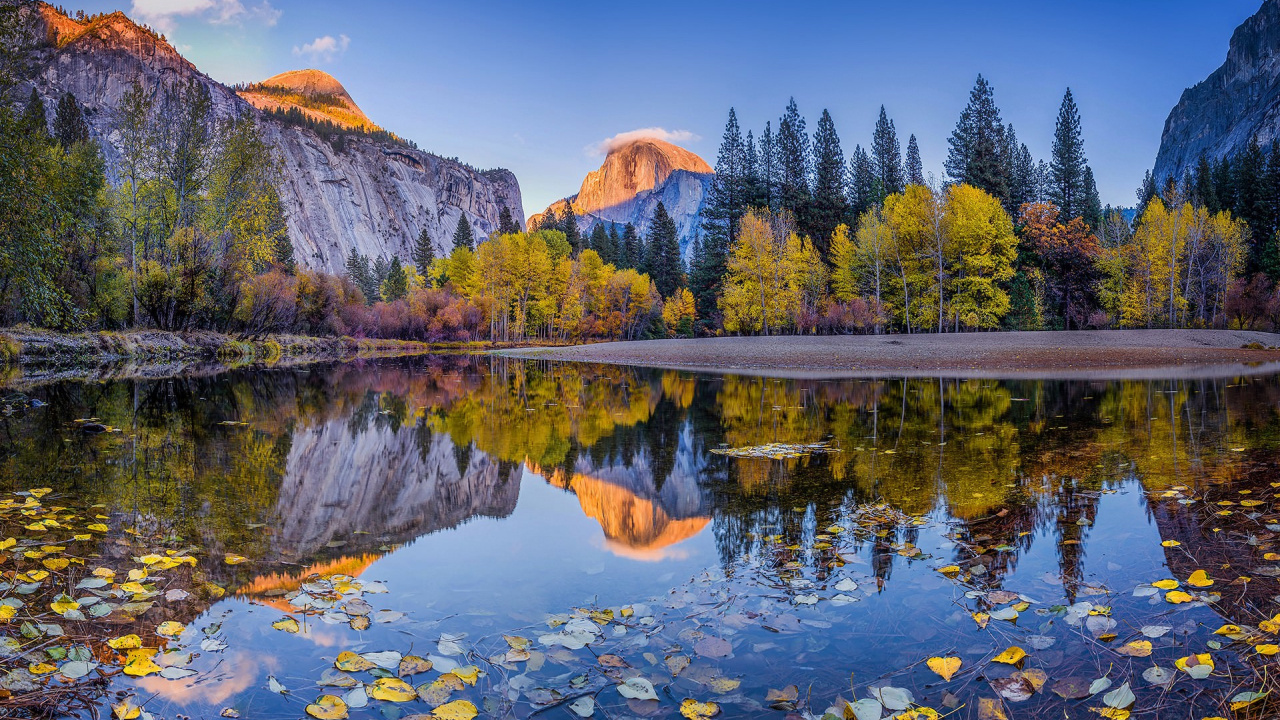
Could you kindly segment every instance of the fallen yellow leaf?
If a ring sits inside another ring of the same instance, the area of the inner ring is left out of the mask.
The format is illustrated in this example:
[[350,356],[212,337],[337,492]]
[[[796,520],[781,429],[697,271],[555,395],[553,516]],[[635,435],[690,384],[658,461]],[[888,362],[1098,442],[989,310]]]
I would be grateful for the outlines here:
[[1188,579],[1188,584],[1194,587],[1208,587],[1213,585],[1214,581],[1210,578],[1204,570],[1195,570]]
[[705,720],[714,716],[720,712],[719,706],[712,702],[699,702],[693,699],[686,698],[682,701],[680,709],[681,715],[690,720]]
[[1015,665],[1021,662],[1028,655],[1023,649],[1017,646],[1012,646],[995,657],[992,661],[1006,664]]
[[957,657],[932,657],[927,660],[927,667],[946,681],[950,681],[952,677],[960,668],[962,664],[962,660]]
[[343,720],[348,717],[348,711],[346,703],[339,697],[332,695],[322,695],[313,703],[306,706],[305,713],[318,720]]

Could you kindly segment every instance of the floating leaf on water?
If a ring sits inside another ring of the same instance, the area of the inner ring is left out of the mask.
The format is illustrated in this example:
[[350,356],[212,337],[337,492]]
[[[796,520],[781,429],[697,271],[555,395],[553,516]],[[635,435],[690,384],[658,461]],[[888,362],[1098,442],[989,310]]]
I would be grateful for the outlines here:
[[116,704],[112,705],[112,711],[117,720],[134,720],[140,716],[142,709],[128,700],[123,700]]
[[909,689],[886,686],[877,688],[870,688],[868,692],[886,709],[892,711],[901,711],[905,710],[914,703],[914,698]]
[[1175,590],[1168,592],[1165,596],[1166,602],[1173,604],[1180,604],[1193,601],[1195,599],[1189,594],[1182,591]]
[[398,678],[379,678],[372,686],[367,689],[368,696],[373,699],[394,702],[408,702],[416,699],[417,694],[414,688]]
[[593,697],[589,696],[584,696],[569,705],[569,709],[576,715],[583,718],[590,717],[595,713],[595,701]]
[[1210,675],[1215,667],[1211,655],[1207,653],[1202,654],[1196,654],[1181,658],[1175,661],[1175,667],[1185,672],[1193,678],[1198,679],[1205,679]]
[[1118,688],[1107,693],[1103,698],[1103,703],[1110,708],[1121,709],[1129,709],[1136,701],[1136,697],[1130,687],[1130,683],[1126,682]]
[[1248,691],[1239,693],[1231,698],[1229,707],[1233,711],[1239,711],[1267,697],[1268,693],[1264,692],[1258,692]]
[[723,695],[737,690],[741,685],[741,680],[720,677],[714,678],[707,682],[707,686],[717,695]]
[[707,658],[721,658],[728,657],[732,652],[732,647],[730,643],[724,639],[712,636],[701,638],[694,646],[694,650],[699,656]]
[[946,681],[950,681],[952,677],[960,668],[962,664],[962,660],[957,657],[931,657],[926,662],[929,669],[940,676]]
[[844,718],[848,718],[848,711],[852,711],[853,716],[855,720],[880,720],[883,713],[883,708],[877,700],[871,699],[861,699],[849,704],[848,709],[844,714]]
[[687,698],[682,701],[680,708],[681,715],[690,720],[705,720],[719,714],[720,710],[719,706],[715,703],[711,702],[700,702],[693,699]]
[[1179,581],[1172,579],[1164,579],[1152,583],[1152,586],[1164,590],[1172,590],[1179,587]]
[[1115,650],[1119,654],[1134,657],[1149,657],[1152,653],[1152,643],[1148,640],[1131,641]]
[[123,668],[124,674],[136,677],[143,677],[161,672],[162,668],[152,660],[155,650],[146,648],[140,648],[129,651],[128,658]]
[[1142,675],[1143,679],[1152,684],[1167,687],[1173,683],[1176,679],[1175,673],[1167,668],[1156,666],[1145,669]]
[[689,657],[682,655],[674,655],[666,658],[665,662],[669,670],[673,676],[679,675],[681,671],[688,667],[691,661]]
[[322,695],[315,702],[304,707],[306,714],[318,720],[343,720],[348,717],[347,704],[340,698],[333,695]]
[[976,612],[972,613],[972,617],[980,629],[985,629],[987,626],[990,619],[989,614]]
[[167,621],[162,623],[157,627],[156,631],[158,635],[171,639],[178,638],[186,629],[184,625],[180,623],[172,621]]
[[1153,639],[1158,638],[1163,636],[1172,630],[1172,627],[1166,626],[1147,625],[1141,628],[1141,633],[1145,636]]
[[995,662],[1012,665],[1016,665],[1022,661],[1028,654],[1023,649],[1017,646],[1012,646],[992,659]]
[[273,676],[268,676],[268,689],[273,693],[284,695],[288,693],[288,690]]
[[980,698],[978,704],[978,714],[979,720],[1009,720],[1000,701],[992,698]]
[[1258,654],[1266,656],[1273,656],[1280,653],[1280,645],[1274,644],[1262,644],[1255,646],[1255,650]]
[[471,720],[478,716],[478,711],[474,704],[465,700],[457,700],[438,707],[433,711],[432,715],[439,720]]
[[410,655],[402,658],[397,669],[397,673],[399,677],[406,677],[427,672],[432,669],[433,665],[431,661],[417,656]]
[[629,679],[622,683],[616,686],[619,693],[625,698],[639,700],[657,700],[658,698],[651,682],[643,678],[636,677]]
[[397,670],[402,657],[401,652],[393,651],[362,653],[360,657],[378,667],[389,670]]
[[335,661],[335,667],[345,672],[363,672],[377,666],[374,663],[361,656],[349,651],[343,651],[337,657]]

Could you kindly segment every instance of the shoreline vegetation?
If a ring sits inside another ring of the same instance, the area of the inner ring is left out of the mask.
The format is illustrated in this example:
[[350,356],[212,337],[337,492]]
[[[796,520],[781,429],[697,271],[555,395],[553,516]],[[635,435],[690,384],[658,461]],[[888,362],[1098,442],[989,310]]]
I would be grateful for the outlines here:
[[[480,342],[427,342],[351,337],[318,337],[284,334],[237,336],[206,331],[176,332],[154,330],[66,333],[22,326],[0,329],[0,370],[20,371],[22,381],[87,376],[177,376],[206,369],[230,369],[244,365],[264,363],[272,365],[398,357],[429,354],[476,353],[519,346],[515,344]],[[18,378],[0,376],[6,383]]]
[[1280,368],[1280,334],[1256,331],[1214,330],[1101,330],[892,335],[729,337],[600,343],[588,345],[502,349],[494,353],[511,358],[626,365],[677,370],[803,378],[850,378],[891,375],[914,376],[1117,378],[1157,375],[1249,374]]

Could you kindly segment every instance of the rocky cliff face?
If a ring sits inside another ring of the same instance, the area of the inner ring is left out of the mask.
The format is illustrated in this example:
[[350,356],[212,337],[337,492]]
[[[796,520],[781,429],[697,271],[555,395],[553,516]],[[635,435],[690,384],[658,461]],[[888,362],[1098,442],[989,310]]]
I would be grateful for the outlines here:
[[[601,167],[586,176],[577,194],[553,204],[548,209],[561,215],[572,205],[583,233],[588,235],[596,224],[635,224],[642,234],[647,234],[655,207],[661,201],[679,228],[682,251],[686,253],[699,230],[699,216],[708,194],[714,171],[702,158],[689,151],[661,140],[645,138],[611,149]],[[532,227],[543,215],[535,215],[529,219]]]
[[193,78],[208,87],[218,117],[248,112],[258,114],[266,136],[281,152],[283,174],[281,188],[296,259],[306,267],[340,273],[351,248],[371,257],[408,256],[419,233],[425,228],[441,252],[449,245],[459,218],[465,213],[479,236],[486,237],[496,229],[502,207],[507,206],[518,223],[524,220],[517,178],[507,170],[482,171],[432,154],[355,135],[339,152],[311,131],[272,120],[230,89],[206,76],[167,43],[118,12],[83,25],[42,4],[39,14],[51,44],[39,53],[40,70],[34,84],[50,109],[62,93],[70,91],[84,106],[94,136],[101,143],[111,174],[120,155],[115,146],[119,139],[112,131],[113,115],[124,92],[136,77],[153,92],[165,83],[185,82]]
[[1204,81],[1186,90],[1166,121],[1154,173],[1158,179],[1180,177],[1197,163],[1202,153],[1214,160],[1236,154],[1255,136],[1265,145],[1280,137],[1280,0],[1265,0],[1260,10],[1239,27],[1232,36],[1226,63]]

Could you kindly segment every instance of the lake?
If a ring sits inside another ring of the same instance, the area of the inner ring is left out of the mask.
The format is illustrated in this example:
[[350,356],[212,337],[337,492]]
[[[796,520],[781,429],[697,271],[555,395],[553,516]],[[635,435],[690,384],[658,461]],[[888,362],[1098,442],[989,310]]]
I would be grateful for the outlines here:
[[0,422],[2,672],[7,699],[55,698],[60,712],[158,718],[442,717],[598,717],[974,717],[1187,717],[1263,715],[1280,648],[1280,517],[1277,508],[1280,378],[1270,376],[1110,382],[964,379],[793,380],[458,356],[202,372],[174,378],[12,382]]

